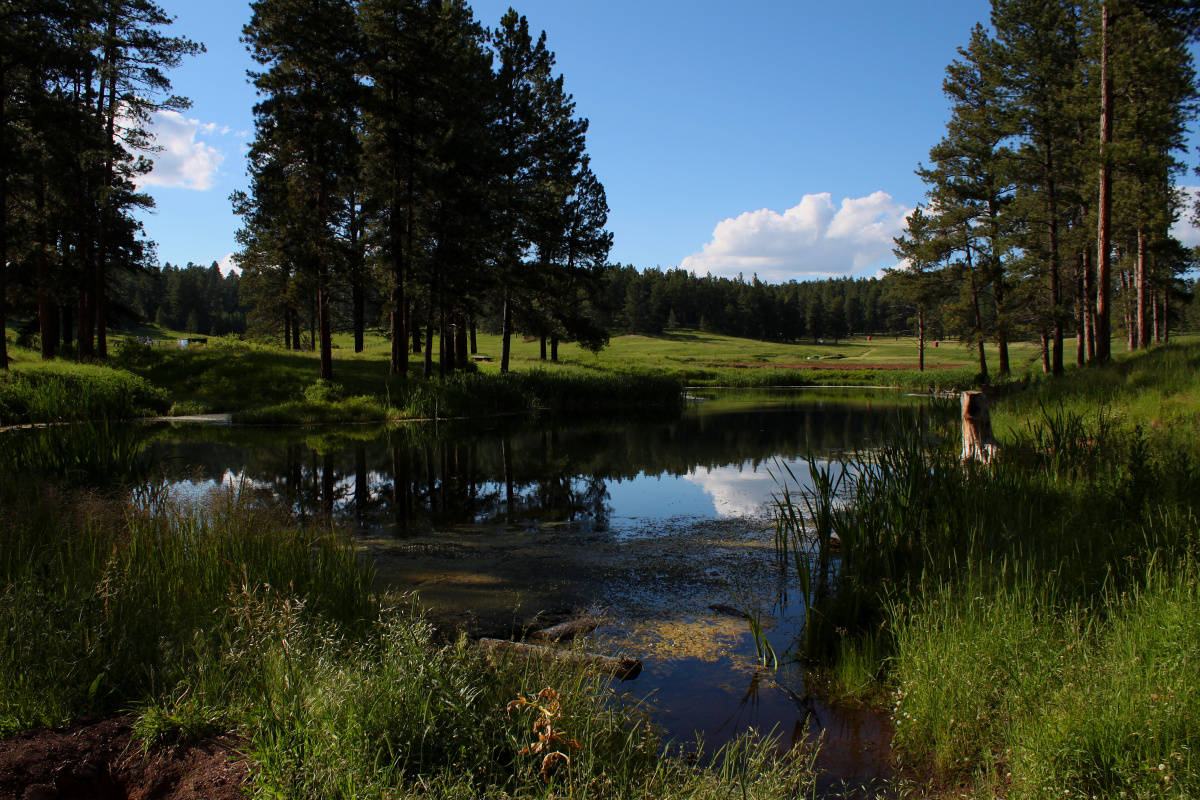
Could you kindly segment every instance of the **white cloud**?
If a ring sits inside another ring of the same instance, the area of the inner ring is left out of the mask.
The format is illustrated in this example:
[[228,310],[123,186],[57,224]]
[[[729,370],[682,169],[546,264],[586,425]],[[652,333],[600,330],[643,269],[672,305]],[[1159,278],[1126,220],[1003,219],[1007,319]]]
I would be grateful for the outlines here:
[[1180,216],[1169,232],[1184,245],[1190,247],[1200,246],[1200,228],[1193,224],[1192,219],[1194,215],[1194,207],[1200,196],[1200,186],[1177,186],[1176,188],[1183,194],[1183,205],[1180,211]]
[[219,126],[215,123],[203,123],[195,119],[188,119],[174,110],[155,113],[149,127],[162,151],[149,155],[154,163],[153,171],[139,180],[141,186],[180,187],[203,191],[212,188],[219,168],[226,157],[221,150],[203,141],[197,141],[197,135],[225,135],[232,131],[226,126]]
[[234,255],[232,252],[227,254],[217,262],[222,274],[227,274],[231,272],[236,272],[240,274],[241,270],[240,268],[234,260]]
[[768,209],[745,213],[718,223],[709,242],[700,251],[685,258],[680,265],[684,270],[731,277],[741,273],[746,276],[756,273],[763,281],[780,282],[812,276],[840,276],[880,265],[886,259],[892,259],[893,237],[901,234],[911,209],[896,201],[886,192],[878,191],[863,198],[845,198],[836,210],[829,192],[805,195],[799,204],[781,214]]
[[765,506],[779,490],[779,485],[765,467],[759,472],[751,462],[736,466],[699,467],[686,476],[685,480],[699,486],[711,497],[715,513],[720,518],[752,516],[762,512]]

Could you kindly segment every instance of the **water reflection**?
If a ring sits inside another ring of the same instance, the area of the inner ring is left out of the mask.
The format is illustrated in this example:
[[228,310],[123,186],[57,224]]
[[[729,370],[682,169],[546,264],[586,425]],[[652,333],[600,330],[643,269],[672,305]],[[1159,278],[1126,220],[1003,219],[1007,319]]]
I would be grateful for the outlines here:
[[778,487],[778,474],[785,464],[804,479],[803,459],[810,451],[825,459],[879,440],[888,424],[911,413],[919,401],[894,394],[731,392],[710,392],[705,401],[660,417],[491,422],[490,429],[474,426],[434,429],[355,430],[341,433],[178,425],[158,432],[157,449],[169,463],[188,464],[188,474],[179,483],[197,489],[238,480],[289,501],[302,521],[329,513],[363,526],[385,526],[398,535],[462,525],[530,529],[552,523],[583,532],[635,533],[664,519],[713,519],[747,517],[763,513]]
[[759,608],[770,641],[783,658],[803,623],[803,604],[780,574],[764,523],[782,471],[789,469],[801,485],[808,479],[807,456],[827,460],[876,444],[893,425],[911,424],[925,400],[889,392],[849,391],[705,392],[701,401],[661,414],[553,419],[500,418],[482,422],[378,428],[350,426],[332,430],[169,424],[143,430],[157,456],[175,467],[174,487],[186,493],[230,483],[279,498],[305,523],[336,517],[359,531],[358,542],[372,553],[381,581],[389,590],[413,591],[443,619],[489,635],[515,635],[541,613],[568,614],[599,608],[608,616],[598,633],[607,645],[643,657],[645,670],[623,690],[654,706],[667,735],[684,744],[701,734],[711,751],[750,727],[782,734],[784,745],[823,734],[822,763],[831,771],[825,790],[867,781],[886,770],[886,723],[866,712],[827,708],[809,698],[795,664],[768,678],[754,667],[755,648],[744,621],[710,611],[712,602]]

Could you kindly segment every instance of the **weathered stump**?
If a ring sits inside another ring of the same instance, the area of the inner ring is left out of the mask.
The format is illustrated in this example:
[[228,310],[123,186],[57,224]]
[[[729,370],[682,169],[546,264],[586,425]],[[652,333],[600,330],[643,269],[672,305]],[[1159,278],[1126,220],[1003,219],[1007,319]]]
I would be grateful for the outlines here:
[[961,396],[963,447],[961,457],[962,461],[978,461],[989,463],[998,454],[999,446],[995,443],[992,432],[986,394],[982,391],[964,391]]

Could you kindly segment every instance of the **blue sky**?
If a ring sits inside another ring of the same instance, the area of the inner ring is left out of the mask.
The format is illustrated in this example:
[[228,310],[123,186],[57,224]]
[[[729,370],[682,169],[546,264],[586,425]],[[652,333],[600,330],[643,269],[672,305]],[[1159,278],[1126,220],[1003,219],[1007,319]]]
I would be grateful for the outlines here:
[[[830,275],[872,275],[895,262],[890,242],[925,189],[912,171],[942,134],[949,109],[940,88],[945,68],[976,22],[987,22],[987,0],[935,0],[917,3],[790,0],[659,2],[655,0],[526,0],[515,7],[536,31],[543,29],[580,114],[590,119],[588,146],[594,170],[607,189],[614,242],[609,259],[643,268],[683,266],[701,273],[757,275],[772,282]],[[228,263],[239,221],[230,211],[229,193],[246,185],[244,153],[253,132],[254,93],[245,72],[254,66],[238,36],[250,13],[245,0],[159,0],[177,19],[171,32],[203,42],[209,51],[170,73],[176,91],[193,99],[191,110],[155,122],[164,151],[147,187],[159,206],[144,222],[163,262]],[[511,4],[497,0],[477,0],[473,5],[477,19],[493,27]]]

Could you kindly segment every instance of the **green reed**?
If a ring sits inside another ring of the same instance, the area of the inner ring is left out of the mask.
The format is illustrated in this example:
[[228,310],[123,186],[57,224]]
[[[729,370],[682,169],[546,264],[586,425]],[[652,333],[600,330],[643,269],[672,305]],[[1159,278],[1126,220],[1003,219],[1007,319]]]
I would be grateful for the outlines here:
[[[1194,505],[1200,485],[1192,394],[1200,380],[1173,372],[1195,361],[1196,347],[1126,359],[1109,369],[1080,373],[997,404],[994,413],[1004,444],[1000,458],[987,466],[958,460],[956,428],[899,430],[877,449],[847,457],[845,491],[833,491],[832,465],[812,469],[807,491],[788,484],[776,508],[778,550],[810,603],[801,652],[827,668],[839,691],[865,695],[893,692],[897,754],[920,767],[975,786],[982,796],[998,790],[1018,796],[1193,796],[1200,788],[1200,774],[1192,759],[1199,702],[1192,617],[1196,609],[1198,525]],[[821,591],[827,544],[835,538],[833,590]],[[1145,409],[1171,421],[1170,425],[1146,424]],[[870,675],[886,674],[886,684],[862,685]]]

